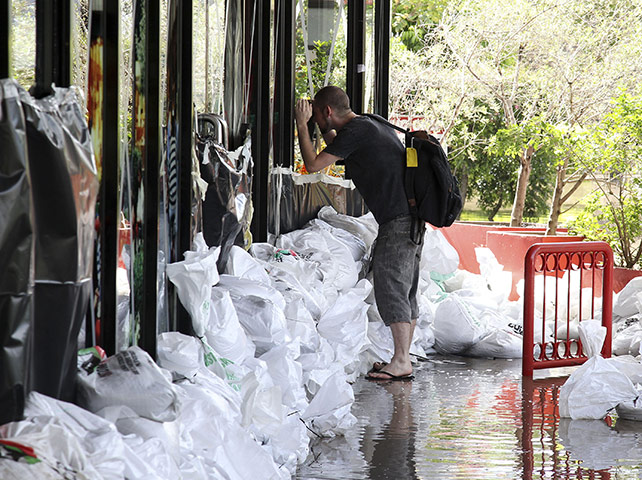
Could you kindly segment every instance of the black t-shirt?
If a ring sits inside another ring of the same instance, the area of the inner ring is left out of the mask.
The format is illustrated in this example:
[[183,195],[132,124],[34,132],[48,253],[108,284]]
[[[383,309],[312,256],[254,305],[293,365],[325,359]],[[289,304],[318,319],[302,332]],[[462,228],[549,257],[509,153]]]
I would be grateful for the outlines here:
[[357,116],[348,122],[337,134],[331,144],[324,151],[345,160],[346,176],[352,179],[378,223],[382,224],[399,216],[410,214],[404,187],[404,173],[405,149],[393,129],[373,119],[363,116]]

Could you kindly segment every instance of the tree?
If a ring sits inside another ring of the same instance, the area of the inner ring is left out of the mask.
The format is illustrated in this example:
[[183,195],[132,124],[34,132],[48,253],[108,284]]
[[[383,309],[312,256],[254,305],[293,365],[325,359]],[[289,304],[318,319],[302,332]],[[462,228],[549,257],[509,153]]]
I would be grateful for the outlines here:
[[[502,113],[504,124],[509,128],[520,125],[514,132],[526,131],[528,122],[538,116],[549,125],[588,127],[600,119],[618,85],[639,83],[641,60],[641,7],[639,3],[622,0],[572,0],[565,2],[557,0],[477,0],[449,2],[438,27],[428,30],[420,56],[411,59],[401,56],[402,69],[399,84],[392,81],[404,102],[394,101],[428,113],[431,119],[426,122],[444,131],[446,138],[459,115],[469,115],[481,103],[487,105],[496,104]],[[512,223],[517,226],[523,217],[536,138],[528,139],[522,136],[524,143],[519,154],[520,164],[513,205]],[[571,150],[567,152],[567,163],[557,164],[558,179],[562,188],[569,183],[564,172],[574,160]],[[563,198],[569,198],[562,190],[554,189],[556,205]],[[555,216],[561,208],[550,209]],[[553,218],[549,225],[555,225],[558,218]],[[426,68],[414,67],[419,62]],[[569,178],[580,180],[581,175]]]
[[604,240],[610,244],[620,263],[629,268],[639,264],[642,253],[642,167],[639,162],[642,157],[642,96],[634,96],[624,92],[615,99],[611,111],[606,115],[598,128],[584,145],[586,154],[585,164],[590,167],[593,179],[598,186],[598,190],[591,198],[585,210],[571,225],[572,230],[584,235],[589,239]]

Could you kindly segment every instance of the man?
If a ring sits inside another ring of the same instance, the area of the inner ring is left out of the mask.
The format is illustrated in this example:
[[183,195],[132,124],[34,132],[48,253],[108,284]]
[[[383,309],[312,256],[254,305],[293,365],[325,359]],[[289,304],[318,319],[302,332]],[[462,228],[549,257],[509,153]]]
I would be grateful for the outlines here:
[[[373,253],[374,292],[379,312],[385,324],[391,328],[394,345],[394,354],[389,363],[377,362],[366,378],[373,380],[403,380],[412,379],[412,366],[409,352],[418,313],[416,295],[419,276],[419,267],[425,224],[411,217],[404,189],[405,149],[391,128],[369,117],[356,115],[350,108],[348,95],[338,87],[328,86],[318,91],[312,103],[304,99],[298,100],[295,111],[299,142],[306,169],[310,172],[318,171],[339,160],[345,160],[346,176],[351,178],[379,225],[379,230]],[[327,145],[323,151],[317,154],[310,139],[308,123],[311,117],[318,124]],[[420,240],[419,245],[411,240],[412,222],[420,222]]]

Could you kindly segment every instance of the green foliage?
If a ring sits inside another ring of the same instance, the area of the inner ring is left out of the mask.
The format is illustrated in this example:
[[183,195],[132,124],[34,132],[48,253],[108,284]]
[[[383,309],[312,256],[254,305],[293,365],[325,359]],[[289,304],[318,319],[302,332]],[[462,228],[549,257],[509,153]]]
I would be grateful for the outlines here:
[[536,218],[547,212],[549,197],[554,185],[556,150],[559,139],[554,127],[538,118],[523,124],[502,128],[503,124],[499,113],[494,113],[494,120],[486,129],[482,129],[480,133],[490,133],[494,129],[485,146],[471,150],[476,161],[472,162],[470,171],[472,179],[471,189],[476,195],[478,204],[491,221],[500,209],[511,204],[514,198],[521,156],[527,147],[532,146],[534,150],[531,166],[532,170],[529,179],[529,187],[524,210],[524,217],[528,219]]
[[446,6],[448,0],[395,0],[392,5],[392,10],[391,23],[393,35],[400,37],[401,40],[408,50],[416,52],[423,48],[424,44],[424,40],[428,32],[437,25]]
[[612,204],[605,200],[605,195],[599,191],[593,194],[588,198],[585,208],[568,227],[570,231],[577,234],[584,235],[587,240],[606,241],[613,250],[617,264],[628,268],[641,267],[639,254],[641,246],[642,230],[642,195],[633,196],[629,195],[623,197],[618,201]]
[[592,170],[599,189],[590,199],[585,209],[569,227],[574,231],[584,235],[589,239],[606,241],[610,244],[620,264],[627,267],[640,266],[640,258],[642,251],[642,184],[640,160],[642,153],[642,97],[622,92],[614,101],[612,107],[585,145],[586,158],[583,163]]

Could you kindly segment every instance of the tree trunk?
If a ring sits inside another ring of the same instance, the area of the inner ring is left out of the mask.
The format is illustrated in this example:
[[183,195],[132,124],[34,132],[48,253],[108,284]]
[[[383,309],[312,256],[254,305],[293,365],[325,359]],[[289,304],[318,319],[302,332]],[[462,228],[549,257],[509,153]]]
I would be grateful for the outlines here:
[[531,164],[534,153],[534,146],[528,146],[522,153],[520,160],[520,167],[518,175],[517,187],[511,214],[511,227],[520,227],[522,222],[526,195],[531,169]]
[[557,169],[556,180],[547,227],[545,235],[555,235],[558,227],[559,217],[561,213],[562,199],[566,170],[568,162],[568,157],[565,157],[563,165],[559,166]]
[[501,208],[503,204],[503,200],[500,198],[499,200],[493,208],[488,214],[487,217],[488,221],[494,221],[494,218],[497,214]]
[[459,186],[460,192],[462,199],[462,203],[465,204],[467,196],[469,181],[469,177],[467,169],[457,172],[457,178],[459,182]]

